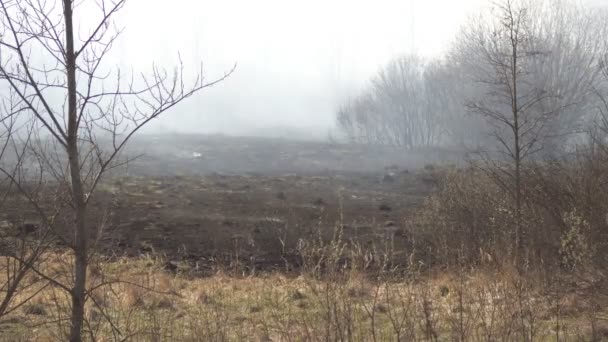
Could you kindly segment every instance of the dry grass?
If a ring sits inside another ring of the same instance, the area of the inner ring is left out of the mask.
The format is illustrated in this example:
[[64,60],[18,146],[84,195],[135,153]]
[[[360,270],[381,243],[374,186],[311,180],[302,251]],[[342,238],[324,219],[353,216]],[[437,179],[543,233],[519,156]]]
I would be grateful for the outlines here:
[[[311,274],[290,277],[280,274],[270,274],[248,277],[234,277],[221,273],[205,278],[191,278],[186,275],[165,273],[159,260],[140,258],[97,263],[91,273],[89,287],[109,283],[95,289],[87,305],[86,335],[89,340],[110,341],[415,341],[465,340],[470,341],[574,341],[606,338],[605,315],[587,299],[574,293],[557,293],[539,279],[524,279],[509,273],[493,274],[486,272],[446,272],[435,274],[411,274],[400,278],[386,277],[381,280],[353,272],[334,279],[316,277]],[[69,296],[57,286],[48,286],[26,305],[6,318],[0,328],[0,335],[5,341],[26,340],[46,341],[64,340],[69,308]],[[59,269],[66,257],[58,255],[56,259],[49,259],[47,269]]]

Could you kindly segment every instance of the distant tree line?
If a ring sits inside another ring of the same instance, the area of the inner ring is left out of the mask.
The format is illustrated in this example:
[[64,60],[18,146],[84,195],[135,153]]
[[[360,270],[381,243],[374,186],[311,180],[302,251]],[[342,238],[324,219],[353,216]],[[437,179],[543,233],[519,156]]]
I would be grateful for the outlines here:
[[336,113],[337,125],[349,141],[357,143],[398,146],[407,149],[438,146],[463,146],[487,153],[524,157],[538,153],[553,154],[565,150],[596,122],[602,102],[599,94],[606,91],[606,80],[601,73],[607,50],[608,18],[605,11],[587,8],[570,1],[520,1],[506,0],[494,5],[490,10],[470,19],[461,29],[447,53],[441,58],[430,60],[412,55],[398,57],[383,67],[360,93],[344,103]]

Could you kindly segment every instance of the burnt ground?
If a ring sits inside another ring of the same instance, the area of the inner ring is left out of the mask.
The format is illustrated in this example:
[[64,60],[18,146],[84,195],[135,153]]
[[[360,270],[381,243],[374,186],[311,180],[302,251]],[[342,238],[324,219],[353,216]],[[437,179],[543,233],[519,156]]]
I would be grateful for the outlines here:
[[300,240],[330,239],[338,228],[344,240],[352,240],[364,247],[382,248],[390,239],[399,259],[399,252],[406,253],[409,242],[406,223],[412,212],[433,188],[432,172],[422,166],[443,159],[457,159],[454,153],[431,151],[406,152],[395,149],[383,149],[310,142],[300,142],[277,139],[247,138],[232,138],[217,136],[149,136],[133,142],[128,152],[132,155],[142,155],[129,165],[128,170],[116,172],[101,185],[100,189],[105,205],[94,204],[91,212],[100,213],[111,206],[112,223],[99,242],[104,255],[122,255],[161,254],[174,261],[184,260],[200,265],[238,261],[257,268],[281,267],[297,258],[297,245]]
[[104,189],[116,194],[116,228],[105,236],[104,245],[114,251],[119,250],[135,255],[148,252],[165,254],[173,258],[203,261],[212,259],[231,260],[237,256],[242,262],[261,267],[282,265],[286,259],[295,258],[299,239],[316,240],[320,235],[327,241],[339,227],[345,240],[354,239],[363,246],[382,248],[387,238],[392,238],[397,250],[408,243],[405,220],[431,189],[426,174],[401,171],[390,178],[378,175],[360,174],[347,175],[336,173],[318,176],[300,176],[293,174],[278,176],[250,175],[219,175],[179,177],[132,177],[115,180]]

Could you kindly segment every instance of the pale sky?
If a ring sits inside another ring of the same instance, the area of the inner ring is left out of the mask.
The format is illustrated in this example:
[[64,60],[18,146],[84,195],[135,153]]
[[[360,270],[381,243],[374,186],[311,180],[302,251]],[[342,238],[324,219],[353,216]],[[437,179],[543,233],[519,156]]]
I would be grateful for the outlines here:
[[152,128],[185,132],[223,132],[233,134],[245,134],[281,127],[309,128],[317,134],[326,135],[334,123],[334,113],[342,98],[354,94],[389,59],[413,51],[423,56],[438,56],[449,47],[450,41],[469,15],[479,12],[488,0],[310,0],[306,1],[284,0],[130,0],[116,21],[127,29],[116,47],[115,53],[121,64],[143,71],[154,62],[169,66],[173,64],[178,51],[190,66],[195,61],[203,60],[209,79],[219,75],[234,63],[239,63],[236,73],[224,83],[203,93],[152,124]]

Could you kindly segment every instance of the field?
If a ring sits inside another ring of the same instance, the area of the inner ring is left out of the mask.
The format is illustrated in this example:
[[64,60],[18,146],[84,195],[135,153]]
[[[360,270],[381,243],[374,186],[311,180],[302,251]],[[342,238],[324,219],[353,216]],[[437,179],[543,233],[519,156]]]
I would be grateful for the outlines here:
[[[138,156],[125,170],[118,170],[102,184],[93,214],[107,214],[110,224],[96,245],[98,253],[92,262],[89,278],[90,291],[87,306],[87,335],[90,340],[109,341],[396,341],[526,341],[599,340],[607,338],[603,302],[574,278],[555,283],[545,274],[523,278],[508,268],[496,275],[482,268],[434,269],[431,256],[419,251],[413,260],[415,246],[425,245],[412,236],[412,216],[438,185],[439,171],[450,163],[457,163],[462,154],[445,151],[421,151],[406,153],[397,150],[348,147],[332,144],[253,138],[160,136],[143,138],[133,143],[127,155]],[[62,340],[69,308],[68,294],[36,275],[29,275],[31,285],[18,298],[33,298],[5,318],[0,331],[3,340]],[[70,283],[70,256],[59,243],[45,258],[41,268]],[[22,232],[17,224],[18,208],[8,207],[2,218],[3,226]]]
[[[129,152],[133,155],[144,155],[130,164],[126,174],[115,175],[102,186],[102,193],[111,194],[114,226],[104,237],[101,244],[104,250],[134,256],[150,252],[206,268],[219,262],[237,262],[250,268],[265,270],[284,268],[286,263],[297,262],[297,246],[300,239],[331,238],[338,227],[346,240],[354,239],[364,246],[379,245],[392,238],[400,251],[408,242],[405,223],[410,211],[416,207],[432,189],[434,180],[431,170],[424,170],[423,166],[434,159],[419,152],[409,161],[406,154],[387,149],[372,153],[368,150],[320,143],[286,141],[269,139],[215,137],[189,138],[174,144],[157,137],[135,144]],[[143,146],[161,146],[151,151]]]

